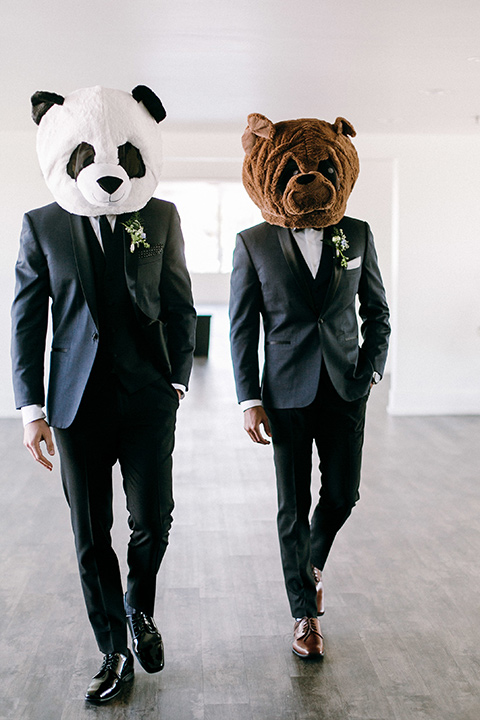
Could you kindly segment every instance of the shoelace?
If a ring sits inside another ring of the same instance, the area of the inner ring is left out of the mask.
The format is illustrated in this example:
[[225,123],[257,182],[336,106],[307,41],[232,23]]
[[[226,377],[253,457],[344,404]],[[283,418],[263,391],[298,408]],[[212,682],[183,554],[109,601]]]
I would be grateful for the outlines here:
[[116,672],[117,670],[119,657],[119,653],[110,653],[105,655],[102,666],[100,672],[103,672],[109,670]]
[[315,634],[320,637],[324,637],[318,632],[315,622],[315,618],[304,618],[301,624],[302,638],[307,638],[311,634]]
[[152,618],[151,618],[141,611],[137,611],[131,616],[134,636],[138,636],[144,632],[147,632],[151,634],[157,634],[158,631]]

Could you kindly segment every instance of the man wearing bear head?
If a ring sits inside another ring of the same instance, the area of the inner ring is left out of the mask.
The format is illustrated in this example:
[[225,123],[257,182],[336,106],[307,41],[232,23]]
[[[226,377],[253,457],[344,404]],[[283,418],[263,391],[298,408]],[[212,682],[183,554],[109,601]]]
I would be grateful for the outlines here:
[[[324,657],[324,645],[318,618],[324,612],[323,568],[336,535],[358,500],[366,405],[371,386],[380,379],[385,367],[390,330],[388,309],[370,227],[365,222],[345,217],[346,204],[359,172],[358,157],[349,137],[356,135],[350,123],[341,117],[332,124],[311,118],[274,123],[261,114],[251,114],[242,141],[245,152],[243,179],[247,192],[260,209],[266,222],[239,233],[234,254],[230,304],[232,358],[238,399],[244,410],[244,428],[254,442],[267,445],[272,437],[279,503],[277,521],[286,590],[294,621],[293,650],[301,658]],[[313,442],[320,457],[321,490],[310,520]],[[264,364],[261,386],[259,378],[260,317],[264,328]],[[360,347],[356,308],[358,298],[362,340]]]
[[[16,291],[12,312],[12,349],[14,386],[17,407],[23,409],[25,444],[37,462],[51,470],[53,462],[42,453],[42,440],[51,456],[55,453],[49,426],[53,427],[60,456],[63,486],[70,509],[82,587],[88,614],[100,650],[104,655],[103,664],[86,691],[86,700],[99,704],[113,699],[133,677],[133,658],[127,643],[127,623],[131,633],[133,650],[143,669],[154,674],[164,666],[163,641],[153,619],[157,572],[166,549],[172,518],[172,457],[176,411],[187,388],[193,357],[195,318],[179,220],[174,204],[151,198],[157,184],[161,160],[158,123],[166,116],[160,100],[146,86],[138,86],[130,93],[97,87],[80,90],[65,97],[40,91],[32,97],[33,117],[38,125],[37,148],[42,171],[56,202],[25,214],[16,269]],[[118,562],[111,543],[112,513],[112,467],[119,460],[129,515],[128,578],[124,597]],[[44,362],[48,309],[51,302],[52,340],[46,420],[44,413]]]

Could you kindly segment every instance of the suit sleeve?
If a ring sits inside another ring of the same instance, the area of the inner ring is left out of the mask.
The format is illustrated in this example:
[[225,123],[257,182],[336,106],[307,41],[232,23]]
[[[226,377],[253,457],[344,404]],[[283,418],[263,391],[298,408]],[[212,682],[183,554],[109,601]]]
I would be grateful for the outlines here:
[[367,235],[366,248],[358,294],[360,303],[359,312],[362,321],[361,330],[363,341],[361,351],[367,357],[375,371],[383,375],[386,362],[390,332],[389,313],[385,292],[371,230],[367,223],[366,228]]
[[193,354],[195,343],[196,313],[194,309],[190,279],[186,264],[184,250],[184,242],[180,224],[180,219],[176,208],[173,204],[165,249],[164,262],[160,286],[160,291],[162,306],[162,319],[167,325],[167,343],[169,358],[172,370],[171,375],[171,382],[181,384],[187,388],[193,362]]
[[12,309],[12,340],[11,344],[12,370],[15,399],[17,409],[27,405],[45,405],[44,375],[45,349],[50,289],[47,262],[38,242],[29,216],[25,214],[20,240],[20,248],[15,270],[16,278],[15,294]]
[[230,334],[232,358],[238,402],[253,399],[260,398],[259,365],[258,351],[259,341],[261,302],[261,288],[259,279],[244,241],[243,236],[238,234],[236,243],[231,280],[229,314],[230,312]]

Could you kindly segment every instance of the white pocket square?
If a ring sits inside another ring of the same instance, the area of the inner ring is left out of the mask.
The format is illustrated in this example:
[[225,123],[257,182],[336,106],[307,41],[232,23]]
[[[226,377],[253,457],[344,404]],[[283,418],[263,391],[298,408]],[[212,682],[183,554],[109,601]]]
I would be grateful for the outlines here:
[[352,259],[347,262],[347,268],[345,269],[350,270],[355,269],[360,267],[361,263],[361,257],[359,256],[357,257]]

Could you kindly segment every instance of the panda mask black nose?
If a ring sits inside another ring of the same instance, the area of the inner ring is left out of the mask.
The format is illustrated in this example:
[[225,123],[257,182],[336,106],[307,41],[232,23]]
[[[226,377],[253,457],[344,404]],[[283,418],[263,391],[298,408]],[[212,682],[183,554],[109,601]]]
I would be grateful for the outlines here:
[[123,181],[119,178],[110,176],[106,176],[97,179],[98,185],[106,192],[110,195],[114,194],[118,188],[122,185]]

